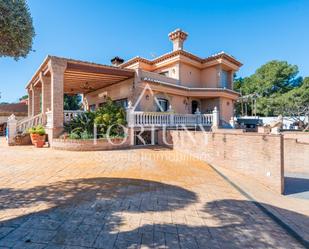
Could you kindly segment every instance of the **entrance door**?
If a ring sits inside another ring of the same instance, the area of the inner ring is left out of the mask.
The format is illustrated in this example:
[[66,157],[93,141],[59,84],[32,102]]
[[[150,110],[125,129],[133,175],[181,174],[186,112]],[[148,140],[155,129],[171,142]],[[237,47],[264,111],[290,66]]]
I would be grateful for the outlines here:
[[192,114],[196,114],[194,113],[197,111],[198,105],[199,107],[198,101],[194,100],[192,102]]

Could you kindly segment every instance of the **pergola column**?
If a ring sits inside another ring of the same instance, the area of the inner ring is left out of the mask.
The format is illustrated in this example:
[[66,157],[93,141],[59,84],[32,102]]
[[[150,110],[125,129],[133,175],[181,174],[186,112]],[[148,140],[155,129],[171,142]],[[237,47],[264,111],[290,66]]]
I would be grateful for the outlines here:
[[51,110],[51,77],[43,76],[42,72],[40,75],[40,80],[42,84],[42,113],[46,113],[46,112]]
[[52,134],[49,134],[54,138],[55,138],[59,136],[63,131],[63,123],[64,93],[64,73],[67,65],[66,61],[60,59],[54,58],[53,57],[50,61],[51,83],[51,117],[52,121],[51,122]]
[[32,98],[32,91],[29,87],[28,89],[28,117],[32,116],[32,101],[33,103]]
[[33,116],[38,115],[41,111],[41,88],[37,86],[34,86],[32,89],[32,114]]

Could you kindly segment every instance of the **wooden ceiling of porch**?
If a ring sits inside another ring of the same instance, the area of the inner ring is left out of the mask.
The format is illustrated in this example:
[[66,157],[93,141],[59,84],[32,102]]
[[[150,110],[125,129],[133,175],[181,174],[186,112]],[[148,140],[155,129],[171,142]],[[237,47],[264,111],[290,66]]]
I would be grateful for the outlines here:
[[64,74],[64,93],[69,94],[86,93],[94,91],[105,87],[134,77],[134,71],[132,70],[122,69],[109,66],[103,66],[95,64],[84,64],[74,63],[68,62],[66,70]]

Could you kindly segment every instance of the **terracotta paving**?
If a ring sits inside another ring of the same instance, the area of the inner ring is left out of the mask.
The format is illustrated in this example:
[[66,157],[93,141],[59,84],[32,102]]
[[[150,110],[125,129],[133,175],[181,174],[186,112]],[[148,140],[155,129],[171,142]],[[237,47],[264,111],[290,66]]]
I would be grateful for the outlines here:
[[299,244],[282,229],[236,190],[205,163],[176,152],[159,148],[96,152],[68,152],[49,149],[36,149],[32,147],[7,147],[1,140],[0,151],[1,158],[0,165],[0,248],[70,249],[93,248],[201,248],[302,248]]

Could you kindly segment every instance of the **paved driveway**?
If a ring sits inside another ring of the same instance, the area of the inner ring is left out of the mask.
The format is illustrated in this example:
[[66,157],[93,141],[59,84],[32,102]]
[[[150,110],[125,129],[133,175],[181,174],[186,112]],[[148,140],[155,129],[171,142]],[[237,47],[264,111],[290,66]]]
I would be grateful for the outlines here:
[[304,174],[296,173],[286,173],[285,176],[285,194],[290,196],[292,197],[305,199],[309,200],[309,174],[303,173]]
[[30,147],[6,147],[3,143],[0,147],[0,248],[113,248],[267,248],[302,248],[287,233],[232,187],[205,163],[165,149],[142,149],[104,152],[75,152],[55,151],[51,149],[37,149]]

